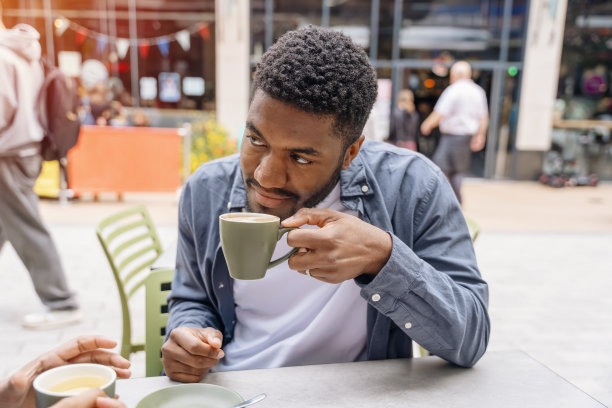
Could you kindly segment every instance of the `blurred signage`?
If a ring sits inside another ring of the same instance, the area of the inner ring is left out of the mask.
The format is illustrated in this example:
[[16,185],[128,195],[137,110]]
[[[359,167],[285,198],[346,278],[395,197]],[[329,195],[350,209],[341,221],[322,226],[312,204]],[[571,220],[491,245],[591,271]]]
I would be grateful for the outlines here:
[[334,26],[330,28],[334,29],[333,30],[341,32],[351,38],[352,41],[357,45],[363,48],[368,48],[370,43],[370,28],[366,26]]
[[156,78],[152,77],[142,77],[139,82],[140,86],[140,96],[142,100],[155,100],[157,97],[157,82]]
[[178,102],[181,97],[180,78],[180,74],[167,72],[163,72],[159,74],[159,97],[160,101],[165,102]]
[[58,65],[61,72],[65,75],[69,77],[79,77],[81,71],[82,57],[79,52],[65,51],[60,51],[58,54]]
[[183,93],[188,96],[200,96],[204,95],[205,91],[205,82],[204,78],[196,77],[185,77],[182,82],[183,86]]

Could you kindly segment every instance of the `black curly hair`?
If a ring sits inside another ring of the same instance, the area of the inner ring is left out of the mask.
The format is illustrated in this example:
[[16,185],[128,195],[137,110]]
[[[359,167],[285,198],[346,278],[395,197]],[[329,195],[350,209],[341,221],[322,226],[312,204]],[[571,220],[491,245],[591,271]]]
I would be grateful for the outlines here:
[[289,32],[280,37],[276,43],[268,49],[257,66],[253,86],[253,95],[259,88],[270,96],[295,106],[303,111],[318,114],[335,116],[334,127],[343,139],[346,147],[358,139],[361,134],[377,95],[376,73],[365,52],[353,43],[351,39],[338,31],[314,26],[308,26],[304,28]]

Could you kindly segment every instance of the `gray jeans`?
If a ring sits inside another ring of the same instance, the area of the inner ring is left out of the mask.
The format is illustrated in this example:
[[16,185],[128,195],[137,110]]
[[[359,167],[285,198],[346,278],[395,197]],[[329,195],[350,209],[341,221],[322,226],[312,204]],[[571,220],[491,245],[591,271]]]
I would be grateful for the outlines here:
[[59,256],[53,241],[40,216],[38,208],[38,198],[32,189],[41,170],[41,157],[36,155],[25,157],[0,157],[0,251],[6,241],[10,242],[29,272],[35,290],[43,304],[52,309],[68,309],[78,307],[75,295],[69,290]]
[[470,143],[472,135],[454,135],[442,134],[439,141],[437,148],[432,158],[433,162],[437,164],[447,177],[458,200],[461,204],[462,198],[460,192],[463,178],[465,173],[469,168],[471,156]]

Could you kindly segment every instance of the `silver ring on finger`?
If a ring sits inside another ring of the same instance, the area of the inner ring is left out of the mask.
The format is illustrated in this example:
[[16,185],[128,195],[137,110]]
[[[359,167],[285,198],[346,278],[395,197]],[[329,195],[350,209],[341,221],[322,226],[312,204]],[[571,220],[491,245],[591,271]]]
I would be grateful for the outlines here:
[[307,269],[305,272],[305,273],[308,277],[312,277],[310,271],[310,269]]

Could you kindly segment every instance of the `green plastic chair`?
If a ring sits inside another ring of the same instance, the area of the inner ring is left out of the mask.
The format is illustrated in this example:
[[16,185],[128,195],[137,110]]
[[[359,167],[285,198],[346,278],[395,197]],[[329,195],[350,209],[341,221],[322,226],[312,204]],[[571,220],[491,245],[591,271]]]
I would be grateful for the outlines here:
[[171,289],[174,270],[169,268],[161,268],[159,269],[152,269],[145,283],[145,311],[146,323],[145,338],[146,376],[148,377],[161,375],[163,368],[161,357],[161,347],[164,341],[166,333],[166,326],[168,318],[168,312],[167,297]]
[[155,260],[162,252],[162,248],[154,226],[148,213],[144,206],[138,206],[105,218],[97,227],[96,233],[105,253],[112,270],[117,286],[121,302],[123,326],[122,331],[121,355],[128,360],[131,353],[145,350],[144,342],[133,342],[132,337],[132,328],[129,301],[136,292],[143,286],[150,271],[150,267]]
[[480,228],[477,222],[472,219],[464,215],[472,241],[473,242],[475,242],[480,232]]

